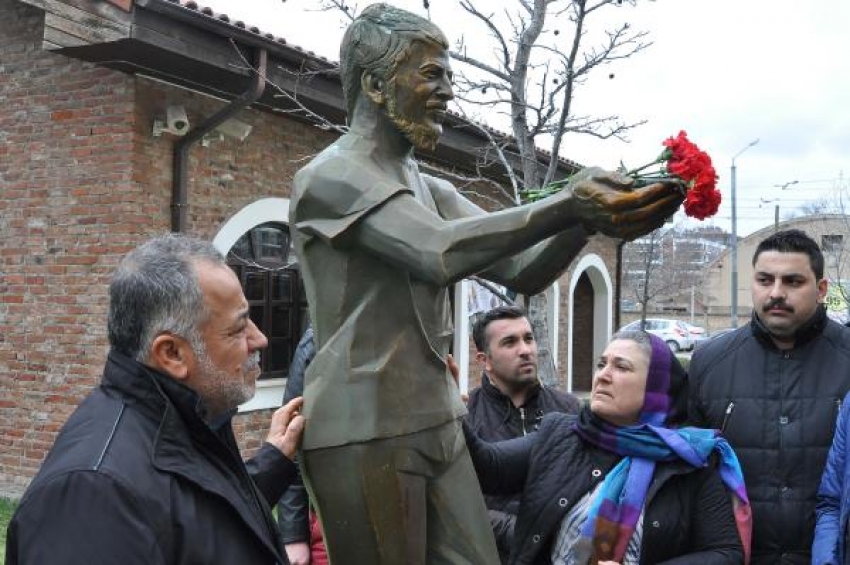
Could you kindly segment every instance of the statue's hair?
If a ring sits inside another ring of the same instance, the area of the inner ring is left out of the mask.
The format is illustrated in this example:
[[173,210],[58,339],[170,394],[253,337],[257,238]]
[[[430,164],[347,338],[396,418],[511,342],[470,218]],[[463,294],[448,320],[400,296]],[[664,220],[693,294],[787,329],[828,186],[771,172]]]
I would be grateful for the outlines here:
[[385,80],[393,75],[397,66],[406,59],[409,47],[416,41],[434,42],[448,49],[448,42],[440,29],[430,21],[415,14],[384,3],[378,3],[366,7],[347,28],[340,47],[341,77],[348,114],[352,115],[357,98],[361,90],[361,80],[364,72],[371,72]]

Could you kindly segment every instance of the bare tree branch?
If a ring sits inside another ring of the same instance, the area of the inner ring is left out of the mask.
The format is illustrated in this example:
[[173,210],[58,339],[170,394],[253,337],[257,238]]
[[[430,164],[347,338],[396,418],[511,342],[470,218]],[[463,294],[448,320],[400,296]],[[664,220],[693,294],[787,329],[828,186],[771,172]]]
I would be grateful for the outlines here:
[[505,69],[511,69],[511,55],[506,41],[500,30],[494,25],[492,13],[489,17],[477,10],[470,0],[460,0],[460,6],[470,14],[481,21],[488,29],[501,48],[502,64]]
[[[271,80],[256,67],[246,59],[233,38],[228,39],[244,65],[242,68],[247,69],[259,76],[278,93],[274,96],[284,98],[293,104],[293,110],[278,110],[278,113],[298,115],[307,119],[317,127],[327,131],[335,131],[342,134],[349,130],[346,126],[334,123],[328,120],[323,116],[313,111],[300,101],[298,97],[298,86],[302,80],[308,80],[313,76],[328,71],[312,71],[306,70],[303,62],[301,71],[294,74],[296,81],[296,87],[291,93]],[[279,67],[285,74],[290,72]]]
[[474,281],[481,286],[485,288],[490,292],[496,296],[505,303],[511,305],[516,305],[515,301],[510,299],[510,298],[494,285],[490,282],[477,276],[470,276],[469,279]]

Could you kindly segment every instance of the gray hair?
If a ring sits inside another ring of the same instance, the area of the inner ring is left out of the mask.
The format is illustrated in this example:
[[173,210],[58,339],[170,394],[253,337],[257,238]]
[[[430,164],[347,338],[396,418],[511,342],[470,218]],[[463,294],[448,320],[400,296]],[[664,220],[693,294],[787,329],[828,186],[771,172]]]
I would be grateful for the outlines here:
[[340,72],[349,117],[353,113],[356,102],[361,90],[361,79],[364,72],[371,72],[386,80],[394,73],[397,66],[406,58],[408,49],[414,41],[434,42],[448,49],[448,43],[442,31],[432,22],[415,14],[387,4],[380,3],[367,6],[347,28],[340,46]]
[[618,340],[626,340],[635,342],[640,348],[642,352],[646,354],[648,360],[652,360],[652,343],[648,332],[641,330],[624,330],[614,333],[610,338],[609,343]]
[[199,330],[208,315],[196,271],[196,263],[202,261],[225,266],[224,256],[209,242],[179,234],[167,234],[150,240],[130,252],[121,262],[113,276],[110,286],[110,301],[108,319],[108,338],[113,349],[139,361],[147,360],[154,339],[159,335],[168,332],[187,339],[197,351],[203,344]]

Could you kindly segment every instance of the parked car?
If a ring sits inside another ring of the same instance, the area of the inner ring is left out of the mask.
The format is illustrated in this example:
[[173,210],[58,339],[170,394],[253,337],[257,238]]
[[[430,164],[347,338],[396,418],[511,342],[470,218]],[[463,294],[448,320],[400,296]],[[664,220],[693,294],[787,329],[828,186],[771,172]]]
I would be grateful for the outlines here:
[[709,341],[715,338],[735,330],[735,328],[724,328],[718,330],[712,331],[708,337],[702,340],[698,340],[695,344],[695,346],[698,346],[705,342]]
[[700,342],[705,341],[710,338],[704,327],[694,325],[687,322],[682,322],[688,330],[694,343],[695,348]]
[[[694,346],[694,340],[684,322],[672,319],[654,318],[647,318],[645,327],[643,329],[664,339],[667,344],[673,352],[686,351],[692,350]],[[638,320],[621,328],[621,330],[641,330],[641,321]]]

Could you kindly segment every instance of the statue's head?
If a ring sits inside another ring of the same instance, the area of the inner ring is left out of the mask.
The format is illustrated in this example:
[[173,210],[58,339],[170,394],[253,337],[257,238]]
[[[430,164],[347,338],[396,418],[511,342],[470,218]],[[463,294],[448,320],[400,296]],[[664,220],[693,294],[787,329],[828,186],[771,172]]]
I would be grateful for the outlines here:
[[439,28],[430,21],[410,12],[385,4],[374,4],[367,7],[348,27],[340,47],[341,75],[348,113],[352,116],[359,97],[363,94],[383,110],[414,146],[421,148],[434,148],[442,131],[442,122],[448,101],[453,98],[447,40]]

